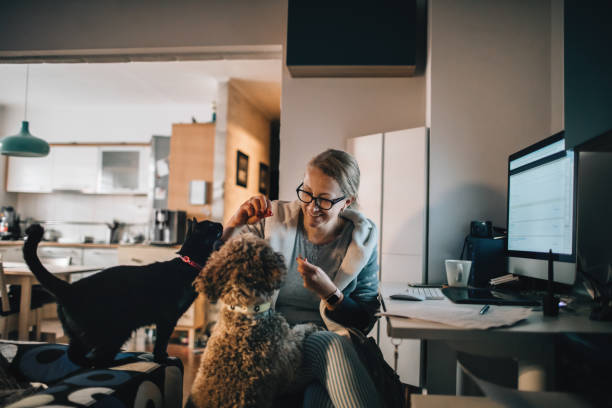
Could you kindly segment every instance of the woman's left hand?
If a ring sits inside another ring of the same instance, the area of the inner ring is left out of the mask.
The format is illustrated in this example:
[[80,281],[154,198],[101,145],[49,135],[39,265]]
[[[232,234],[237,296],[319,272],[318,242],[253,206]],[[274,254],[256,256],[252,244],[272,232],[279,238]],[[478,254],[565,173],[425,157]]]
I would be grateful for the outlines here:
[[308,262],[308,260],[300,256],[296,258],[298,264],[297,269],[303,279],[304,287],[314,292],[322,299],[324,299],[336,290],[336,286],[325,272],[319,267]]

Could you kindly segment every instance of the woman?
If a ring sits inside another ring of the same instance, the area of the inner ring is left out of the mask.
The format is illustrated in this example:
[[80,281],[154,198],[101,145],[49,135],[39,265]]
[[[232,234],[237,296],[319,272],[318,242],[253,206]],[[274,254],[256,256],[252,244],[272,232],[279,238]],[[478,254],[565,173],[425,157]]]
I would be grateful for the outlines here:
[[374,313],[379,309],[378,292],[377,231],[373,223],[351,207],[356,206],[360,174],[356,160],[346,152],[330,149],[314,157],[307,165],[303,182],[296,189],[298,201],[290,202],[272,202],[262,195],[252,197],[241,205],[225,226],[223,240],[227,239],[238,229],[245,228],[266,239],[274,250],[283,254],[288,264],[288,273],[274,306],[292,325],[307,322],[317,323],[329,330],[316,333],[307,339],[304,348],[304,372],[312,381],[305,391],[304,407],[375,407],[381,405],[375,387],[347,337],[339,336],[347,333],[344,327],[354,327],[367,333],[375,322]]

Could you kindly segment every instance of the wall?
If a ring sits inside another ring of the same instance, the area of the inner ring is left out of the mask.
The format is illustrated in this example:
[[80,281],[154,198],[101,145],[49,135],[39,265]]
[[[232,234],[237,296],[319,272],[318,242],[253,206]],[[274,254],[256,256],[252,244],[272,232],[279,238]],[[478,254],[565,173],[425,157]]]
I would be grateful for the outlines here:
[[[492,2],[473,0],[430,0],[430,54],[431,97],[428,103],[431,117],[430,132],[429,257],[429,282],[445,282],[443,259],[458,257],[471,220],[491,220],[495,226],[505,226],[507,159],[509,154],[548,136],[562,127],[561,82],[562,71],[551,76],[551,57],[557,63],[560,55],[551,53],[552,46],[558,49],[560,29],[551,30],[551,2],[514,1]],[[428,342],[427,382],[431,393],[454,393],[454,352],[438,342]]]
[[[425,126],[425,77],[403,78],[292,78],[284,62],[283,69],[280,130],[279,196],[280,200],[295,200],[295,187],[301,182],[306,163],[315,155],[328,148],[346,149],[347,138],[401,129]],[[283,30],[286,30],[286,2],[284,2],[284,15]],[[282,33],[283,43],[287,34]]]
[[507,159],[509,154],[551,134],[550,29],[550,2],[513,1],[497,2],[432,0],[430,10],[432,20],[431,31],[431,88],[429,278],[432,283],[445,281],[443,259],[459,257],[463,240],[468,231],[469,221],[475,219],[492,220],[494,225],[505,226]]
[[[259,168],[260,162],[269,166],[270,138],[270,119],[266,117],[262,111],[244,94],[230,80],[228,86],[225,170],[225,177],[224,222],[228,220],[243,202],[253,195],[259,194]],[[236,163],[238,150],[249,156],[247,186],[243,187],[236,184]]]

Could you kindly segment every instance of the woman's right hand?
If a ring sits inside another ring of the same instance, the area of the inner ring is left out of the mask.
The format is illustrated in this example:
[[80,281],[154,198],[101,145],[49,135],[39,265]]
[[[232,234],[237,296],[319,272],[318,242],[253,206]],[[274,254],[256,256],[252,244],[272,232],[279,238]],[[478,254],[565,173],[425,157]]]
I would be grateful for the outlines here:
[[271,202],[265,195],[257,195],[250,198],[242,204],[236,212],[230,219],[227,226],[237,228],[249,224],[253,224],[262,219],[273,215],[271,211]]

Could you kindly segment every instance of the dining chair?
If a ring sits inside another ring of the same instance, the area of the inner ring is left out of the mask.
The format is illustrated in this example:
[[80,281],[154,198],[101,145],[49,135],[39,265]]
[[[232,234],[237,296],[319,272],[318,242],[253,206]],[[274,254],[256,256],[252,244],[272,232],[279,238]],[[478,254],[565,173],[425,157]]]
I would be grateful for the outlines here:
[[7,283],[5,278],[4,271],[2,264],[2,254],[0,254],[0,299],[1,303],[0,320],[0,333],[4,341],[8,338],[9,324],[8,319],[9,321],[10,313],[9,315],[10,308],[9,297],[7,287]]
[[[17,284],[7,285],[7,281],[2,263],[1,253],[0,256],[0,290],[1,304],[2,308],[0,312],[0,331],[3,339],[7,339],[11,331],[17,329],[18,325],[18,315],[20,311],[21,285]],[[34,328],[34,335],[36,340],[40,340],[43,321],[43,307],[48,304],[55,304],[55,298],[40,285],[33,285],[32,289],[30,307],[31,312],[28,325]],[[42,263],[48,265],[67,266],[71,264],[71,257],[63,257],[61,258],[41,258]],[[51,327],[57,326],[52,324]]]
[[[3,340],[7,340],[10,332],[18,330],[18,323],[19,301],[12,301],[8,281],[4,272],[2,254],[0,254],[0,307],[1,305],[0,314],[0,334]],[[35,320],[33,316],[31,316],[29,324],[35,325]]]

